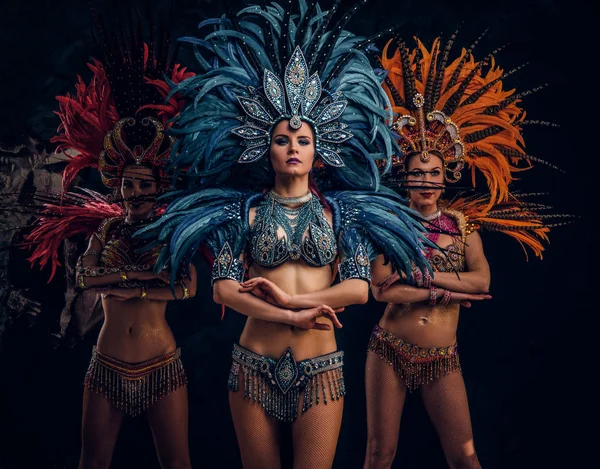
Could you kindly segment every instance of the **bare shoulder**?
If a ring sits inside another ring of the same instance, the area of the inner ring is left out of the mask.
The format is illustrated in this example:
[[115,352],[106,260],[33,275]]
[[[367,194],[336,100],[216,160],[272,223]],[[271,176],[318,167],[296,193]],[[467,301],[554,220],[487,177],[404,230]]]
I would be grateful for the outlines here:
[[480,249],[482,249],[482,241],[478,231],[475,230],[471,232],[466,236],[466,242],[467,246],[475,246],[479,248]]

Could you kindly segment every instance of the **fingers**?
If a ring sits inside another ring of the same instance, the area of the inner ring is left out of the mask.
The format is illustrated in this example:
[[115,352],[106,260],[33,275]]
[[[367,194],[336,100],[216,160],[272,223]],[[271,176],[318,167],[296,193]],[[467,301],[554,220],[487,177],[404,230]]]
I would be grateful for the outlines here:
[[334,309],[327,305],[321,304],[323,305],[320,305],[316,308],[317,312],[321,313],[322,314],[327,313],[331,314],[335,314],[335,313]]
[[467,308],[470,308],[472,304],[470,303],[472,302],[468,301],[464,300],[466,301],[462,301],[461,300],[460,305]]
[[468,300],[476,300],[478,301],[486,299],[490,299],[492,298],[491,295],[485,294],[476,294],[472,295],[469,295]]
[[335,314],[324,314],[324,318],[325,317],[332,321],[332,322],[336,328],[342,328],[343,326]]
[[319,305],[316,309],[321,315],[331,320],[335,327],[342,328],[342,324],[337,317],[336,313],[344,310],[344,307],[341,307],[334,309],[327,305]]
[[256,285],[262,283],[267,283],[267,281],[265,278],[261,277],[255,277],[253,278],[248,280],[241,283],[241,285],[246,286],[252,285]]
[[312,329],[319,330],[327,331],[331,329],[331,328],[328,324],[318,323],[320,322],[315,322],[315,323],[312,328]]

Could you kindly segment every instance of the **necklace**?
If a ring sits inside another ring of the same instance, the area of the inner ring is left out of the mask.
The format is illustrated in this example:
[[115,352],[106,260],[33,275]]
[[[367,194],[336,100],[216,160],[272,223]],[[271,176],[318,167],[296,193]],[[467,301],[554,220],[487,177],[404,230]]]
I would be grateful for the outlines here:
[[437,211],[431,214],[427,215],[421,215],[422,218],[427,221],[431,221],[437,218],[439,219],[439,218],[441,214],[441,210],[437,210]]
[[[274,198],[273,199],[270,215],[276,224],[282,228],[286,234],[286,243],[291,260],[296,260],[300,258],[300,253],[303,236],[313,216],[312,203],[306,203],[296,208],[285,207]],[[312,193],[309,193],[310,198],[312,199]]]
[[282,205],[293,205],[304,204],[312,199],[312,192],[309,191],[308,193],[302,196],[292,197],[286,197],[282,196],[271,189],[267,195],[278,203]]

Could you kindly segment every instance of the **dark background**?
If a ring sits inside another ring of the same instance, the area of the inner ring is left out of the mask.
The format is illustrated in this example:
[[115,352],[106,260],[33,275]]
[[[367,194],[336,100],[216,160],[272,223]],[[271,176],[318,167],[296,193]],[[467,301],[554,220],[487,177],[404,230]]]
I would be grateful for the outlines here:
[[[592,394],[596,371],[592,321],[597,313],[591,299],[596,295],[590,280],[595,244],[591,213],[598,173],[595,98],[597,52],[591,46],[593,16],[589,7],[566,0],[508,0],[501,2],[394,1],[372,0],[354,19],[347,29],[365,36],[392,24],[399,24],[405,39],[417,34],[428,44],[440,33],[447,37],[463,22],[455,48],[467,46],[488,27],[489,31],[474,54],[477,59],[500,45],[509,45],[496,59],[507,70],[528,61],[530,65],[507,80],[507,86],[525,90],[547,82],[550,87],[525,99],[528,118],[556,122],[561,128],[526,127],[525,136],[529,153],[562,167],[564,174],[541,166],[523,176],[525,190],[550,192],[543,199],[559,211],[581,216],[573,225],[554,229],[544,259],[526,258],[517,243],[500,234],[483,234],[484,247],[492,270],[492,300],[463,311],[459,331],[459,341],[478,454],[484,468],[525,468],[580,467],[592,451]],[[75,468],[78,462],[82,382],[97,332],[74,344],[63,343],[56,348],[49,337],[62,304],[64,282],[60,277],[47,286],[44,273],[28,271],[24,262],[12,268],[11,282],[31,287],[43,301],[44,311],[35,326],[17,323],[5,334],[0,352],[0,468]],[[92,38],[93,25],[86,1],[65,0],[17,2],[4,0],[0,13],[0,145],[18,144],[31,135],[43,142],[52,136],[59,121],[52,113],[56,106],[54,96],[72,91],[76,73],[89,80],[86,61],[99,51]],[[171,302],[168,313],[189,374],[190,444],[193,467],[240,467],[239,454],[228,408],[226,384],[232,343],[239,337],[245,318],[229,309],[222,321],[219,307],[212,303],[208,267],[199,260],[199,296],[184,303]],[[380,317],[384,306],[372,301],[364,306],[347,308],[343,315],[344,329],[337,333],[340,348],[346,352],[346,376],[348,393],[335,468],[362,468],[366,439],[364,384],[364,357],[370,331]],[[403,419],[395,468],[445,468],[440,446],[417,393],[409,397]],[[113,461],[113,468],[158,468],[148,427],[143,419],[127,420],[122,429]],[[193,33],[199,20],[225,12],[222,1],[176,1],[175,37]],[[185,48],[179,61],[194,65]]]

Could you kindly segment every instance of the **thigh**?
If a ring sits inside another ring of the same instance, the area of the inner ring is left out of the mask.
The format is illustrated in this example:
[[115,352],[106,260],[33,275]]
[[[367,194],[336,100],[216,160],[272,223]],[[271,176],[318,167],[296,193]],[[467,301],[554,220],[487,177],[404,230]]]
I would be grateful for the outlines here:
[[319,404],[314,404],[303,414],[301,413],[302,405],[302,398],[299,404],[298,417],[292,425],[292,432],[294,460],[294,469],[331,469],[333,462],[342,420],[344,397],[337,400],[327,399],[327,404],[322,399]]
[[188,408],[187,387],[183,386],[163,397],[148,409],[147,413],[158,457],[162,468],[176,467],[180,468],[191,467],[190,462],[188,442]]
[[238,378],[240,383],[237,392],[229,392],[229,398],[230,408],[243,464],[244,469],[279,469],[281,464],[280,459],[280,446],[279,435],[280,425],[277,420],[267,417],[263,408],[258,402],[244,398],[243,385],[243,373],[241,369]]
[[472,429],[466,391],[463,378],[461,372],[453,372],[434,380],[427,384],[421,386],[421,391],[424,405],[440,438],[446,457],[451,460],[466,455],[471,456],[475,454]]
[[385,457],[385,459],[392,458],[396,451],[398,440],[401,418],[406,396],[407,389],[404,383],[388,362],[380,358],[376,353],[369,351],[367,355],[365,374],[365,381],[368,437],[368,444],[367,455]]
[[123,413],[114,406],[102,395],[84,388],[83,401],[82,424],[82,447],[79,469],[92,468],[109,468],[116,441],[123,417]]

